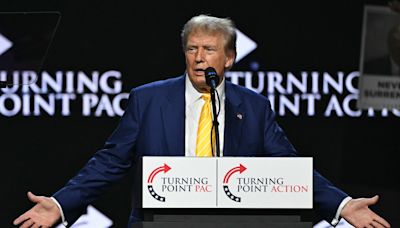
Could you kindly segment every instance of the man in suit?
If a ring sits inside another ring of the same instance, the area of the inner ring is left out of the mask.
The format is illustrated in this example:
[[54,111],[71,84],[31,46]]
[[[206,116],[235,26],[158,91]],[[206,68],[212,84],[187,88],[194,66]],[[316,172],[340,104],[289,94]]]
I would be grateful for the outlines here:
[[[36,205],[16,219],[13,223],[22,227],[39,226],[48,227],[60,220],[66,225],[72,224],[84,209],[100,195],[108,185],[120,179],[132,167],[140,173],[139,163],[141,156],[197,156],[198,150],[197,142],[200,114],[204,105],[210,102],[203,98],[211,89],[206,83],[204,70],[209,67],[214,67],[221,80],[217,88],[220,99],[219,114],[217,118],[220,124],[220,134],[222,156],[294,156],[298,154],[277,123],[268,99],[243,87],[225,81],[224,72],[232,67],[236,56],[236,29],[231,19],[200,15],[192,18],[185,25],[182,32],[182,42],[186,63],[186,72],[182,76],[152,83],[133,89],[130,95],[127,107],[119,125],[107,141],[103,149],[97,152],[79,173],[68,182],[66,186],[50,197],[38,196],[28,192],[28,196]],[[318,173],[314,171],[314,205],[320,215],[334,225],[338,223],[338,218],[343,217],[357,227],[391,227],[388,223],[367,207],[377,202],[378,197],[353,199],[332,184]],[[129,223],[134,223],[143,219],[140,203],[140,196],[134,194],[134,203]],[[141,175],[136,175],[135,185],[139,189]]]

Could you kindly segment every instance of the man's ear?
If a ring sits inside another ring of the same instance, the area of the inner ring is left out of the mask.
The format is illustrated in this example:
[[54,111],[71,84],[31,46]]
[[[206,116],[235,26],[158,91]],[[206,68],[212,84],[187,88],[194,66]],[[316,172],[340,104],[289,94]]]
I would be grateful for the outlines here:
[[233,66],[235,59],[236,56],[234,52],[230,52],[226,57],[225,67],[226,69],[230,69]]

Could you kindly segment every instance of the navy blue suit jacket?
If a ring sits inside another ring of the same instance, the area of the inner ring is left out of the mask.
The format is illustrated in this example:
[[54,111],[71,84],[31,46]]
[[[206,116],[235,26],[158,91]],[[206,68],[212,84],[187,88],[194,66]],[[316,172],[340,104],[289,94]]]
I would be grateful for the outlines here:
[[[53,195],[61,205],[67,221],[71,224],[79,217],[88,204],[92,203],[110,184],[122,178],[132,166],[137,172],[133,181],[134,185],[133,202],[130,223],[143,220],[143,216],[141,212],[141,172],[140,157],[145,156],[185,156],[185,75],[176,78],[150,83],[139,87],[132,90],[123,116],[117,128],[105,143],[104,148],[97,152],[79,172],[76,176],[69,181],[66,186]],[[284,133],[275,120],[275,116],[266,97],[258,94],[245,88],[226,81],[225,120],[223,156],[285,156],[297,156],[297,152],[288,140]],[[340,203],[347,195],[315,171],[314,172],[314,207],[321,216],[330,222],[334,216]],[[236,114],[242,114],[243,118],[238,118]]]

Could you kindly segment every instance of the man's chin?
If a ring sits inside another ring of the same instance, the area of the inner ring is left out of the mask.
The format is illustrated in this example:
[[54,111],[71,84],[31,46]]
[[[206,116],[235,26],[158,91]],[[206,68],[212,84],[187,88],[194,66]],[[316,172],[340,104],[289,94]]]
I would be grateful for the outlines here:
[[204,83],[200,83],[202,84],[193,84],[194,88],[199,92],[203,93],[208,92],[210,91],[210,87]]

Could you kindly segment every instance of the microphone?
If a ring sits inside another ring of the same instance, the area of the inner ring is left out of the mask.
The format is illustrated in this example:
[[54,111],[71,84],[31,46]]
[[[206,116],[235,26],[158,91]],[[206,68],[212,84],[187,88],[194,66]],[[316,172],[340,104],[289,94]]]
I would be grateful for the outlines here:
[[219,83],[219,79],[220,80],[215,69],[213,67],[209,67],[205,69],[205,72],[206,84],[211,87],[212,90],[215,90]]
[[[215,136],[216,148],[215,146],[216,151],[213,151],[213,155],[219,157],[220,157],[220,147],[219,130],[218,115],[216,107],[216,101],[215,96],[216,88],[218,85],[220,80],[217,74],[215,69],[213,67],[209,67],[205,69],[205,75],[206,83],[211,89],[210,88],[211,101],[212,105],[213,119],[212,124],[213,122],[213,128],[215,132]],[[211,145],[213,145],[212,140],[211,138]],[[218,97],[219,96],[217,91],[216,95],[217,94]],[[218,102],[220,100],[219,97],[218,98]]]

